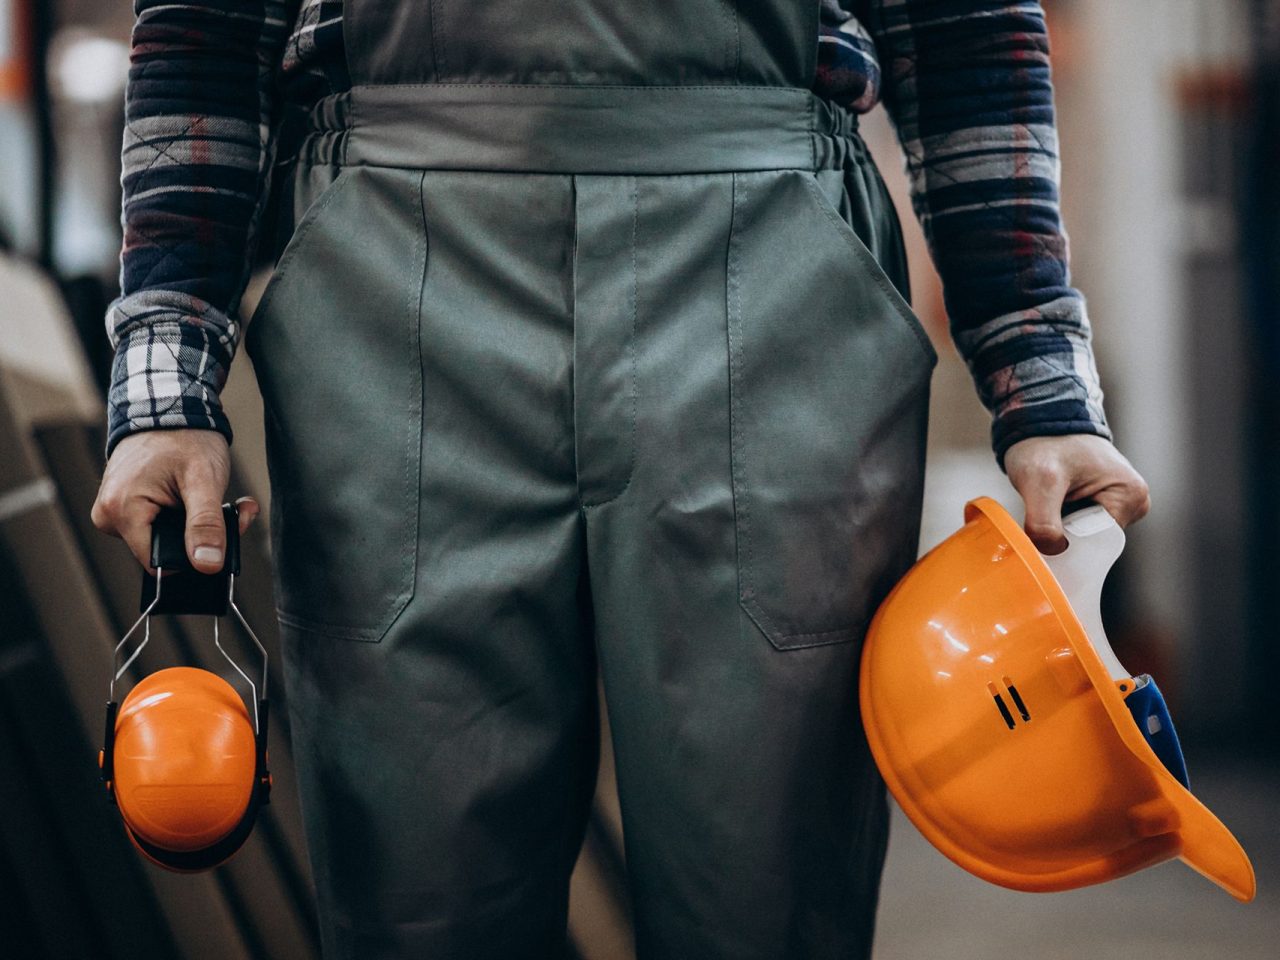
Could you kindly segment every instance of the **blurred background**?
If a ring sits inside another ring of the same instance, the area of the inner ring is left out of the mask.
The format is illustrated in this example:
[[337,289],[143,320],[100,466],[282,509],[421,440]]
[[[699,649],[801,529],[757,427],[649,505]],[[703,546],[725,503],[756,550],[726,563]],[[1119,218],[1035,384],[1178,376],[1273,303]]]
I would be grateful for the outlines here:
[[[1129,531],[1129,544],[1104,593],[1104,618],[1118,655],[1132,671],[1156,674],[1178,720],[1196,792],[1240,837],[1258,869],[1259,899],[1243,907],[1176,862],[1091,890],[1045,896],[1010,893],[968,876],[930,847],[896,814],[881,902],[877,956],[891,960],[963,960],[1000,954],[1038,958],[1271,958],[1280,937],[1280,727],[1276,696],[1280,610],[1280,263],[1280,0],[1047,0],[1061,138],[1065,222],[1071,238],[1073,281],[1087,295],[1108,411],[1119,447],[1151,483],[1153,513]],[[273,799],[249,843],[230,863],[206,875],[176,876],[145,864],[130,847],[96,777],[111,648],[136,614],[138,573],[124,547],[92,530],[88,516],[101,468],[110,355],[102,315],[118,288],[120,144],[132,9],[125,0],[0,0],[0,695],[0,955],[27,958],[317,958],[309,871],[291,774],[284,692],[273,674]],[[964,501],[988,493],[1020,513],[1019,502],[989,453],[987,417],[947,336],[940,291],[914,220],[893,132],[879,109],[863,125],[909,233],[914,302],[942,355],[935,375],[923,551],[959,526]],[[606,728],[598,801],[574,881],[571,930],[578,955],[595,960],[631,958],[621,835]],[[268,499],[260,411],[248,357],[238,357],[225,397],[237,433],[232,494]],[[124,688],[146,672],[177,662],[205,666],[240,682],[212,649],[207,624],[179,621],[159,627]],[[278,661],[264,523],[245,546],[242,606]],[[249,316],[269,269],[264,265],[241,308]]]

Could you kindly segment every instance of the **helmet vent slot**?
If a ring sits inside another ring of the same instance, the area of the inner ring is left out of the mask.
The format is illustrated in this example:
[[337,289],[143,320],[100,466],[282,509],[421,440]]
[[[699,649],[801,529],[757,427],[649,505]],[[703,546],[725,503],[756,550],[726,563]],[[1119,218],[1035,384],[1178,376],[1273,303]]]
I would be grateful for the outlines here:
[[1028,710],[1024,702],[1012,680],[1006,675],[1002,679],[1021,717],[1024,722],[1029,722],[1031,718]]
[[1014,729],[1015,725],[1014,719],[1003,698],[996,688],[994,684],[989,682],[987,686],[989,692],[992,696],[997,707],[1005,723],[1010,730]]
[[[1006,703],[1003,695],[993,682],[988,682],[987,688],[1007,727],[1011,730],[1015,728],[1016,722],[1013,714]],[[1023,721],[1028,723],[1031,718],[1028,708],[1010,678],[1006,675],[1002,680],[1009,696]]]

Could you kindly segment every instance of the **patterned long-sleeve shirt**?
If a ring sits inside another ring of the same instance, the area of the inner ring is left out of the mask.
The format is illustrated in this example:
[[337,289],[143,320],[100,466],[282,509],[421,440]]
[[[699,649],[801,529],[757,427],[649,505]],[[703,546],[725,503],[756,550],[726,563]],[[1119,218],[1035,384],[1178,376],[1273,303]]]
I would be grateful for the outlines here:
[[[1039,0],[843,0],[810,0],[822,5],[815,92],[860,113],[884,103],[904,151],[912,199],[942,281],[952,336],[992,417],[992,441],[999,463],[1011,444],[1034,435],[1090,433],[1109,438],[1083,297],[1069,282],[1067,242],[1058,207],[1059,165],[1046,25]],[[239,304],[253,262],[276,150],[280,91],[296,101],[348,89],[338,0],[136,0],[123,157],[121,296],[110,305],[106,327],[117,352],[109,401],[109,453],[124,436],[140,430],[181,427],[210,428],[232,435],[218,398],[240,338]]]

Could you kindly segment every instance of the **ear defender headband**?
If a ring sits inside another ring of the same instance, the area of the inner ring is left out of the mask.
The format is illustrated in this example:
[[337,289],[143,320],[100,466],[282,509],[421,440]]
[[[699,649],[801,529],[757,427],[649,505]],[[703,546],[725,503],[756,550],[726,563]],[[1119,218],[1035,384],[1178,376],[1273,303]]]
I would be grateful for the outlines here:
[[[114,649],[103,745],[98,762],[110,801],[119,808],[128,838],[151,862],[178,873],[208,870],[233,856],[251,833],[260,808],[269,802],[271,779],[267,762],[267,652],[235,603],[235,581],[240,571],[238,509],[230,504],[222,506],[227,545],[223,570],[210,576],[193,569],[187,557],[184,540],[185,512],[164,508],[152,525],[151,563],[156,575],[144,574],[139,617]],[[214,644],[252,690],[252,718],[236,690],[218,674],[188,666],[159,670],[140,681],[120,704],[114,687],[150,640],[150,617],[162,614],[191,614],[212,616]],[[263,657],[260,682],[256,685],[221,644],[218,622],[231,610]],[[141,626],[144,637],[123,664],[119,664],[123,649]]]

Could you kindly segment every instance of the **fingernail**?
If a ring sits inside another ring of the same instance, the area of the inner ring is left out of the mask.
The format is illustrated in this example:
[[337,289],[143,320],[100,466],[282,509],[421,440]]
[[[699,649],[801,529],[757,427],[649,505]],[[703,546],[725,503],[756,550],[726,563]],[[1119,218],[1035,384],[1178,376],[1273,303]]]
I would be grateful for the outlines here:
[[195,560],[199,562],[212,564],[221,563],[223,558],[222,550],[215,547],[203,546],[196,548],[193,555]]

